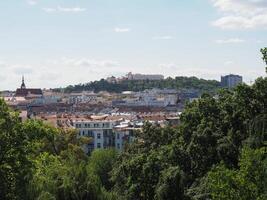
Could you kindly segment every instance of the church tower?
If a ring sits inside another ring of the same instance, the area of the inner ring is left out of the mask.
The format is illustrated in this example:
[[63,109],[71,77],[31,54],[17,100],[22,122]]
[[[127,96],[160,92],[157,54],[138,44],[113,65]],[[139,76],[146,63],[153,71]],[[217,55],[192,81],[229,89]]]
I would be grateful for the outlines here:
[[22,76],[22,80],[21,89],[26,89],[25,83],[24,80],[24,76]]

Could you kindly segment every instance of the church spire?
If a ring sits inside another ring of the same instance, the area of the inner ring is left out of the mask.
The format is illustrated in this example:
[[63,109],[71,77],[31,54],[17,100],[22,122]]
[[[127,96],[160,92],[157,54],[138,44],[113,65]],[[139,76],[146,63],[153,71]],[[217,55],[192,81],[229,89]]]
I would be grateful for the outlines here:
[[22,76],[22,80],[21,89],[26,89],[25,83],[24,80],[24,76]]

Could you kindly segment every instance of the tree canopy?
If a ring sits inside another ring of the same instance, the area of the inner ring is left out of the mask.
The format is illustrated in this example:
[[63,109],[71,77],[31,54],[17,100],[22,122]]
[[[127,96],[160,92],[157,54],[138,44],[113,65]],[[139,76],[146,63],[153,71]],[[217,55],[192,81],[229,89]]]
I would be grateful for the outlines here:
[[[97,81],[89,82],[89,83],[70,86],[62,89],[67,93],[71,92],[92,91],[96,92],[103,91],[111,92],[120,93],[124,91],[143,91],[147,89],[151,89],[155,88],[164,89],[164,88],[181,90],[190,89],[195,89],[201,93],[205,92],[210,93],[215,93],[220,87],[220,82],[213,80],[207,80],[201,79],[194,77],[178,77],[172,78],[168,78],[163,80],[126,80],[116,83],[110,83],[104,79]],[[60,90],[59,88],[55,90]]]

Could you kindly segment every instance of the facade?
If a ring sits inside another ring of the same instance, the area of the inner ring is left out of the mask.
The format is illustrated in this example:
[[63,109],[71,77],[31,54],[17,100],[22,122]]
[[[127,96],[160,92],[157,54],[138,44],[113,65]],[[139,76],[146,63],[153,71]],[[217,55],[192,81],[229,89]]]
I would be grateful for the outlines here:
[[130,80],[163,80],[164,78],[164,76],[159,74],[132,74],[130,71],[126,76],[127,79]]
[[115,143],[115,148],[120,151],[124,148],[125,144],[133,142],[135,138],[134,137],[134,131],[137,129],[132,127],[128,124],[130,123],[129,121],[125,121],[114,127]]
[[84,147],[86,153],[92,152],[95,149],[103,149],[107,148],[114,147],[115,140],[115,136],[113,130],[113,128],[120,122],[116,121],[96,120],[75,120],[73,124],[75,128],[79,130],[79,136],[83,136],[92,138],[93,139],[92,143],[91,143]]
[[71,93],[68,98],[68,103],[73,104],[86,103],[94,101],[98,101],[96,100],[98,99],[97,94],[91,93],[84,92],[80,93]]
[[243,82],[243,80],[242,76],[231,74],[230,75],[222,76],[221,79],[221,86],[223,87],[232,88]]
[[176,106],[178,101],[178,94],[177,92],[164,90],[152,89],[154,90],[147,90],[140,92],[135,93],[132,97],[123,99],[123,100],[117,99],[119,100],[115,100],[111,103],[115,106],[119,106],[134,107],[161,107],[161,108],[169,106]]

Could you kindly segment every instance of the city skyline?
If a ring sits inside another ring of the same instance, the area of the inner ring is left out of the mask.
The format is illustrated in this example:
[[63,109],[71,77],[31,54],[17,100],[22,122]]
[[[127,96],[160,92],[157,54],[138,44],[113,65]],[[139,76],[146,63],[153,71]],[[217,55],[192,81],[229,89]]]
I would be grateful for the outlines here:
[[264,62],[260,59],[260,48],[266,46],[267,18],[267,2],[262,0],[194,0],[190,1],[160,0],[137,0],[133,1],[113,0],[79,0],[75,1],[30,0],[6,1],[0,3],[0,40],[1,44],[0,49],[0,90],[15,89],[20,85],[22,75],[24,75],[28,86],[45,88],[66,86],[72,84],[84,83],[113,75],[121,76],[130,71],[134,73],[157,74],[162,74],[166,77],[183,76],[195,76],[203,78],[220,80],[221,75],[232,73],[242,75],[247,83],[259,76],[265,76]]

